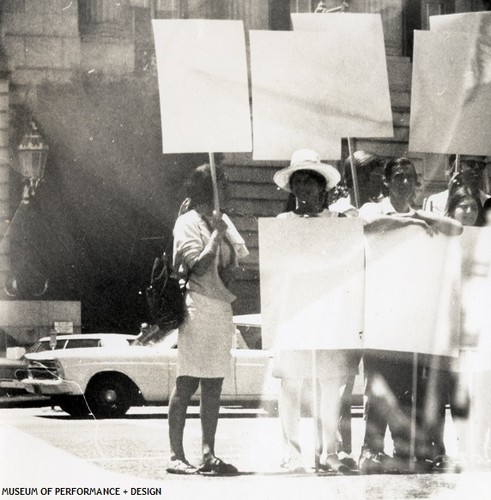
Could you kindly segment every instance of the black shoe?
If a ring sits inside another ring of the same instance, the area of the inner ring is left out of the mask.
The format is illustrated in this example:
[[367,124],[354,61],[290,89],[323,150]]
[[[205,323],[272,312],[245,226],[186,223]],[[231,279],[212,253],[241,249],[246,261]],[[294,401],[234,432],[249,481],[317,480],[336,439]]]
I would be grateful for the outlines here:
[[324,471],[333,472],[340,474],[349,474],[352,470],[344,464],[338,457],[334,452],[326,457],[325,463],[319,463],[319,468]]
[[384,473],[389,474],[405,474],[411,472],[409,457],[403,457],[395,455],[392,457],[388,456],[383,463],[384,469]]
[[389,458],[385,453],[381,452],[373,452],[367,449],[363,449],[359,461],[359,469],[361,474],[380,474],[384,473],[384,462]]
[[358,465],[357,463],[352,457],[348,456],[342,456],[341,458],[340,456],[340,461],[352,471],[358,471]]
[[388,457],[384,462],[384,472],[388,474],[423,474],[432,472],[433,465],[433,461],[421,458],[411,460],[409,457],[394,455],[394,457]]
[[432,460],[428,459],[421,458],[417,458],[414,463],[414,472],[420,474],[424,474],[433,472],[434,463]]
[[[432,463],[432,472],[443,473],[448,472],[452,472],[456,471],[457,467],[452,463],[447,455],[440,455],[435,458]],[[461,472],[458,469],[457,472]]]

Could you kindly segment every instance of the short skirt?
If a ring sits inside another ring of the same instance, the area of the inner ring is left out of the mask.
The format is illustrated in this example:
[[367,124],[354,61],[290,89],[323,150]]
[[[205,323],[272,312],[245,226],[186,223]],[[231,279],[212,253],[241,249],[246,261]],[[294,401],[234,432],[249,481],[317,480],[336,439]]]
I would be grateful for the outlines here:
[[230,374],[232,362],[231,353],[235,331],[231,303],[208,297],[189,290],[186,295],[186,302],[187,312],[185,320],[179,327],[178,342],[178,357],[177,376],[189,376],[203,378],[222,378]]

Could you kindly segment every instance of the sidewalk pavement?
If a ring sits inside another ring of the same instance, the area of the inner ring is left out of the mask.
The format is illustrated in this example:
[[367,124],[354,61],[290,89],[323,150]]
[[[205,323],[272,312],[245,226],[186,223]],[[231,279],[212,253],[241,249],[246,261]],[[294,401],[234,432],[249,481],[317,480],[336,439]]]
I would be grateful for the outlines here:
[[[23,492],[18,491],[16,495],[27,494],[32,498],[60,497],[77,498],[132,498],[138,496],[156,496],[167,499],[207,498],[247,499],[286,499],[295,498],[356,500],[429,498],[434,499],[464,499],[471,496],[473,500],[488,499],[491,473],[469,472],[458,474],[426,475],[330,476],[316,475],[311,472],[303,474],[294,474],[275,472],[265,472],[225,478],[211,478],[200,476],[168,476],[158,480],[140,478],[108,471],[4,423],[0,423],[0,440],[3,450],[0,459],[0,493],[5,488],[26,488]],[[108,495],[95,494],[103,488],[107,488]]]

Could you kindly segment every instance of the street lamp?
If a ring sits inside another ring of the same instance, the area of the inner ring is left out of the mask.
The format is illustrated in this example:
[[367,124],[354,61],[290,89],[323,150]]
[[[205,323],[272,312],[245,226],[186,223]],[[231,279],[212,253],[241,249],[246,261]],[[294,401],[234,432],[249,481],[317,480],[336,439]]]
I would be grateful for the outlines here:
[[[30,240],[31,236],[26,228],[26,224],[27,213],[36,215],[36,207],[30,204],[38,186],[43,177],[49,148],[46,142],[40,133],[35,122],[31,120],[28,132],[23,136],[17,148],[17,159],[11,166],[26,179],[23,190],[21,203],[11,223],[23,216],[23,223],[14,225],[21,233],[21,237],[16,240],[19,245],[18,266],[16,273],[8,277],[4,289],[8,296],[18,299],[36,299],[44,295],[48,289],[49,281],[44,275],[32,271],[32,260],[36,258],[37,250],[31,250]],[[42,281],[38,278],[42,277]]]
[[34,196],[38,185],[42,178],[43,178],[49,147],[40,133],[35,122],[31,121],[29,125],[30,129],[23,137],[18,147],[18,170],[21,175],[28,179],[28,183],[25,185],[22,198],[23,203],[28,204],[30,199]]

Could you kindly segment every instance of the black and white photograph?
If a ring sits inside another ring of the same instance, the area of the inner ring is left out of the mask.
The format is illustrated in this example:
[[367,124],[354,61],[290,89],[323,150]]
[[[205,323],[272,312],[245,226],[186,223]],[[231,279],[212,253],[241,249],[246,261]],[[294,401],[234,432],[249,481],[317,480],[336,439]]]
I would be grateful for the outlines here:
[[490,498],[491,472],[491,1],[475,0],[0,0],[0,497],[47,498],[283,499],[296,498],[362,500]]

